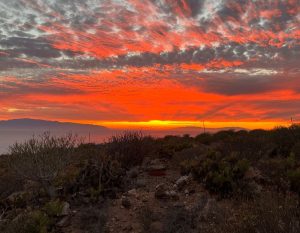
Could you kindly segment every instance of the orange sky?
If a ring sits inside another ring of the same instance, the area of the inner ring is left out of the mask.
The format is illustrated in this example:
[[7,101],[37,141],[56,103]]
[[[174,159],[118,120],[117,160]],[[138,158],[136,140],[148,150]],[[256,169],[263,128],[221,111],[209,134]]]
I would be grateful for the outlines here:
[[300,5],[298,0],[251,1],[211,0],[174,0],[149,1],[125,0],[88,0],[83,3],[78,0],[68,3],[59,0],[55,5],[53,0],[13,0],[7,3],[0,3],[0,16],[5,14],[4,22],[0,29],[0,119],[28,118],[97,124],[115,128],[169,128],[185,126],[202,126],[204,121],[207,128],[231,127],[260,128],[271,128],[275,126],[289,124],[291,118],[300,122],[300,27]]

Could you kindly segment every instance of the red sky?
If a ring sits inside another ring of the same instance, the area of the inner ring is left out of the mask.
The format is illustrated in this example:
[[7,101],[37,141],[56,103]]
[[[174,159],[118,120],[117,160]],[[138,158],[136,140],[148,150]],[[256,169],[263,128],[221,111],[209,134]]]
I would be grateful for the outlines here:
[[300,121],[300,21],[300,4],[298,0],[245,0],[241,1],[225,0],[88,0],[84,1],[42,0],[0,0],[0,119],[30,118],[100,124],[112,127],[147,127],[200,126],[204,120],[209,127],[236,126],[252,128],[262,127],[266,128],[288,123],[291,118]]

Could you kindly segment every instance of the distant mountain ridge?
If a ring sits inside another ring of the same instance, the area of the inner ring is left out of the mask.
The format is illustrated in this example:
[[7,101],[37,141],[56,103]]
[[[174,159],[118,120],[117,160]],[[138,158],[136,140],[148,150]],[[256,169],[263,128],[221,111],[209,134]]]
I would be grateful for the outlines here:
[[19,130],[28,129],[34,129],[39,128],[39,129],[43,128],[48,129],[46,128],[53,129],[60,129],[60,130],[68,128],[70,129],[85,130],[96,130],[109,131],[109,129],[103,126],[94,125],[88,124],[81,124],[68,122],[50,121],[37,119],[24,118],[20,119],[4,120],[0,121],[0,129],[13,129],[15,128]]
[[78,136],[83,139],[87,142],[101,142],[114,133],[114,131],[103,126],[91,125],[85,124],[81,124],[66,122],[50,121],[34,119],[26,118],[22,119],[4,120],[0,121],[0,155],[7,152],[10,145],[16,142],[22,142],[32,137],[33,135],[38,136],[48,131],[51,135],[62,136],[71,133]]
[[[30,138],[34,135],[38,136],[47,131],[48,131],[53,135],[65,135],[68,133],[72,133],[84,138],[86,142],[95,142],[99,143],[105,141],[109,137],[115,134],[122,132],[127,129],[112,129],[102,126],[87,124],[82,124],[67,122],[50,121],[37,119],[23,118],[22,119],[0,120],[0,153],[6,153],[9,146],[16,142],[22,142]],[[195,136],[204,132],[204,130],[202,127],[181,127],[175,128],[162,130],[156,129],[140,130],[146,135],[151,135],[155,137],[163,137],[167,135],[181,135],[188,134],[191,136]],[[223,130],[243,130],[242,128],[232,127],[228,127],[224,128],[206,128],[205,132],[214,133]]]

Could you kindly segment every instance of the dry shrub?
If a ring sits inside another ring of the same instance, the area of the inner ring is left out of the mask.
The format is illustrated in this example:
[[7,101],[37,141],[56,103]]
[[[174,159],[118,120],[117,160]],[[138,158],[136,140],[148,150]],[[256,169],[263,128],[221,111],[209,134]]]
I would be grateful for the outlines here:
[[152,137],[144,137],[141,132],[134,132],[126,131],[126,132],[113,136],[109,138],[106,144],[107,148],[107,154],[118,160],[124,168],[129,168],[138,165],[142,163],[144,158],[148,153],[151,145]]
[[64,137],[59,137],[51,136],[50,133],[45,133],[38,138],[34,137],[23,143],[16,143],[10,147],[9,166],[14,173],[23,180],[29,180],[37,182],[42,186],[50,197],[54,197],[56,195],[54,190],[53,183],[57,176],[63,171],[70,161],[71,156],[77,144],[77,137],[70,134]]

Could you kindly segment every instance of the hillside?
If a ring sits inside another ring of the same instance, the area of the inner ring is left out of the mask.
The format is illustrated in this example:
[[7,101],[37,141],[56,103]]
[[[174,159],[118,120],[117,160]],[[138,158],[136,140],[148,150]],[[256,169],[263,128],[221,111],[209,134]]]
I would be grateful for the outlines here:
[[287,128],[278,128],[268,131],[263,130],[241,131],[224,130],[213,134],[209,133],[200,134],[195,137],[186,136],[168,136],[161,138],[155,138],[132,132],[127,132],[111,138],[104,143],[98,144],[83,144],[74,138],[65,137],[55,138],[50,135],[45,135],[41,138],[36,138],[13,147],[10,155],[0,156],[0,223],[0,232],[9,233],[74,233],[134,232],[145,233],[247,233],[251,232],[280,233],[300,233],[299,217],[300,185],[300,126],[294,125]]

